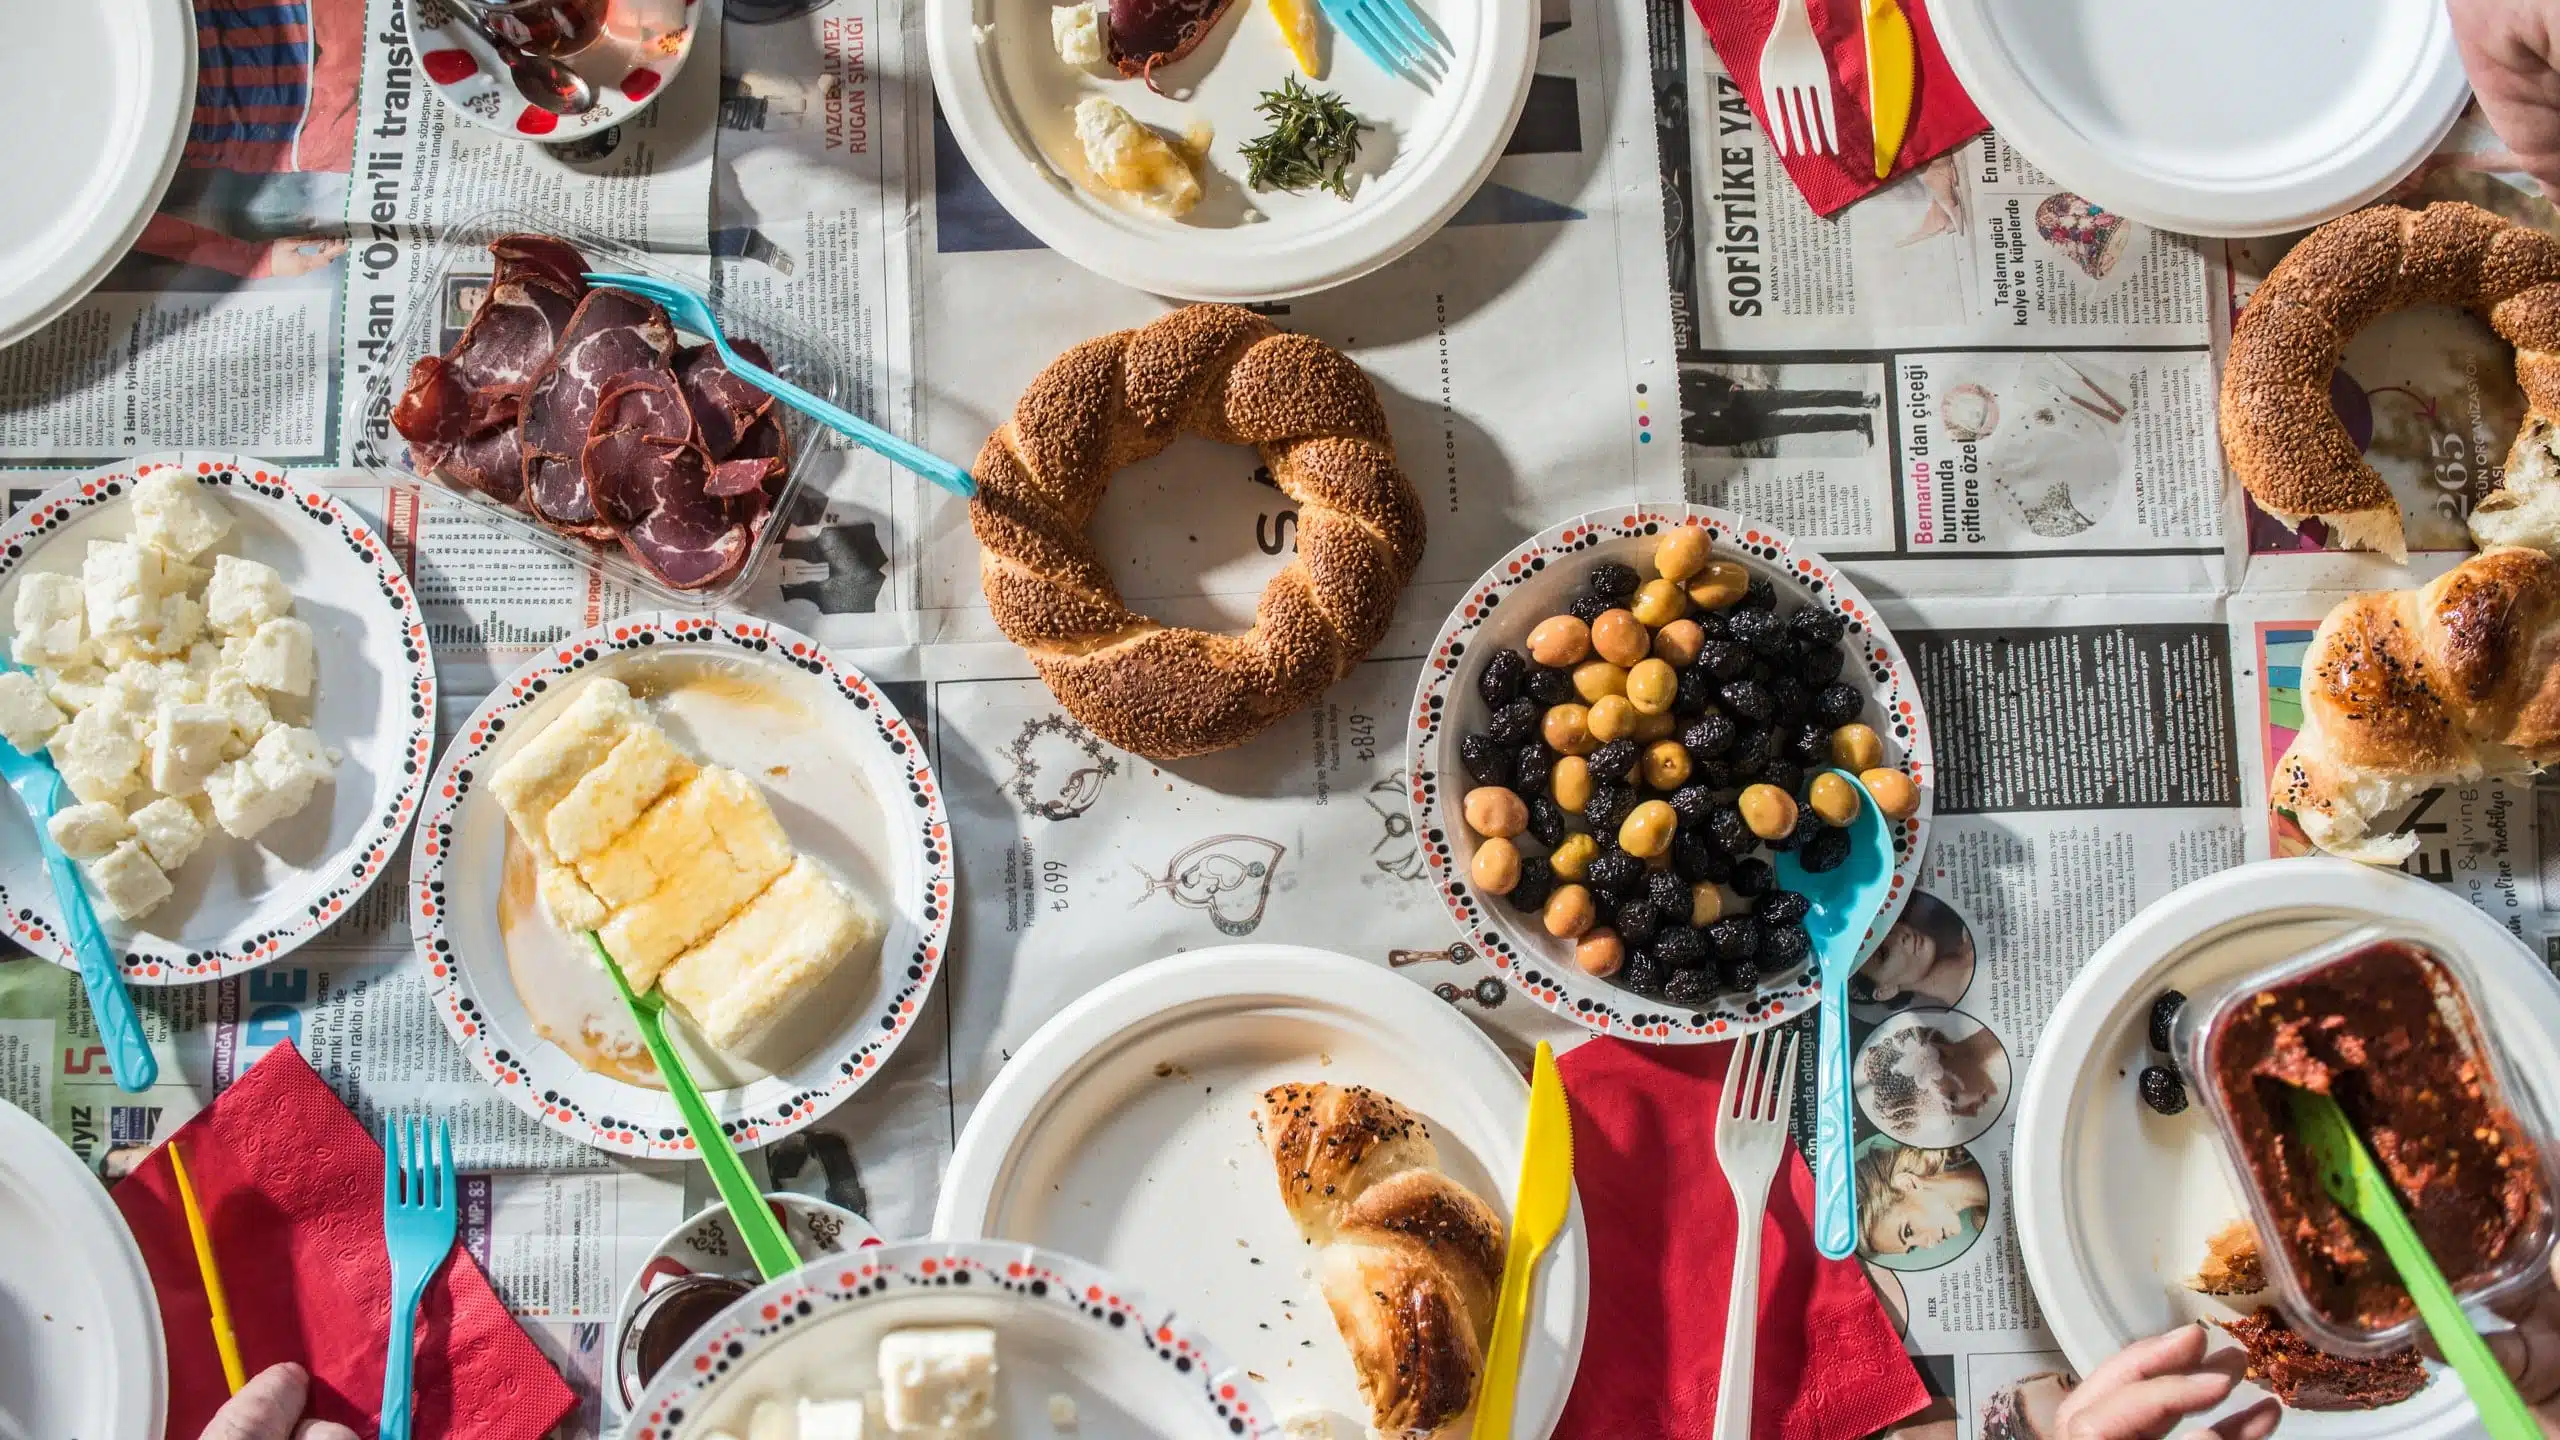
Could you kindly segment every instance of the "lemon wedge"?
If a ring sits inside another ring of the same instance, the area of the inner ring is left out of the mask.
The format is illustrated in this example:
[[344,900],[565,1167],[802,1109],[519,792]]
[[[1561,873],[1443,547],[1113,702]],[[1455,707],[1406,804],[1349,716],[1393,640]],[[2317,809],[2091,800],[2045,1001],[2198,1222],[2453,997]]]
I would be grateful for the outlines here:
[[1269,9],[1300,70],[1309,78],[1319,78],[1318,29],[1319,20],[1315,0],[1269,0]]

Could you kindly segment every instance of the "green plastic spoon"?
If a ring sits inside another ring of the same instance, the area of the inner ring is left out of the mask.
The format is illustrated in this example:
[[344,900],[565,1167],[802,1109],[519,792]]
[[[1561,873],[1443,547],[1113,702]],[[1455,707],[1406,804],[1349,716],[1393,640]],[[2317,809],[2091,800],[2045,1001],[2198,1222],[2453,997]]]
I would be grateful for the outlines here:
[[2294,1130],[2319,1166],[2321,1182],[2331,1198],[2376,1236],[2410,1293],[2436,1345],[2462,1381],[2493,1440],[2541,1440],[2542,1431],[2519,1394],[2463,1312],[2460,1302],[2405,1216],[2396,1194],[2343,1111],[2330,1096],[2296,1088],[2287,1092]]
[[635,994],[615,959],[591,930],[583,935],[613,981],[632,1017],[657,1068],[676,1101],[714,1185],[764,1280],[779,1279],[801,1267],[798,1255],[730,1143],[695,1082],[665,1034],[662,1015],[665,999],[655,991]]

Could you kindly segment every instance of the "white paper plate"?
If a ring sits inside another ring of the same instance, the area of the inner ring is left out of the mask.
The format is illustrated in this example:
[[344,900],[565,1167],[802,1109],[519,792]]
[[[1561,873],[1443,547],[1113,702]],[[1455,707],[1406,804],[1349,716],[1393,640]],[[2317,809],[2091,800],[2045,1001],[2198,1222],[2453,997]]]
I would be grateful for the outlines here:
[[0,1432],[23,1437],[75,1437],[79,1440],[160,1440],[166,1407],[164,1340],[157,1303],[142,1256],[99,1179],[44,1125],[14,1105],[0,1101],[0,1236],[0,1334],[6,1334],[10,1363],[0,1367]]
[[2457,119],[2470,94],[2444,6],[2393,0],[2152,0],[1937,0],[1929,10],[1950,64],[1997,132],[2063,188],[2138,221],[2177,231],[2238,237],[2308,228],[2377,197],[2424,159]]
[[488,41],[454,15],[453,0],[432,0],[413,9],[420,66],[438,97],[467,122],[485,130],[549,145],[565,144],[629,121],[656,101],[690,56],[696,34],[695,0],[619,0],[609,6],[604,30],[596,41],[563,62],[593,83],[597,104],[578,116],[560,116],[528,102]]
[[[1094,1259],[1178,1306],[1261,1381],[1283,1416],[1313,1407],[1365,1425],[1369,1413],[1329,1312],[1307,1271],[1306,1248],[1285,1210],[1250,1108],[1265,1088],[1288,1081],[1370,1085],[1428,1120],[1445,1171],[1509,1218],[1525,1138],[1527,1085],[1489,1038],[1427,990],[1350,957],[1290,945],[1238,945],[1196,951],[1146,964],[1090,992],[1041,1027],[1009,1060],[963,1130],[944,1181],[934,1232],[941,1237],[1021,1241]],[[1514,1434],[1544,1438],[1561,1414],[1582,1350],[1589,1270],[1579,1200],[1541,1271],[1524,1358]]]
[[16,219],[0,226],[0,347],[24,338],[87,294],[128,251],[167,189],[186,140],[195,102],[197,23],[189,0],[84,0],[11,6],[5,46],[0,44],[0,133],[18,138],[0,161],[0,186]]
[[[1049,30],[1050,0],[928,0],[926,24],[934,84],[942,109],[974,171],[1018,222],[1076,263],[1137,289],[1189,299],[1240,302],[1279,299],[1331,287],[1385,265],[1430,236],[1471,196],[1499,158],[1525,103],[1539,44],[1537,0],[1413,0],[1451,43],[1450,74],[1429,92],[1385,72],[1326,25],[1329,61],[1322,79],[1300,83],[1335,93],[1369,124],[1351,195],[1249,191],[1240,148],[1270,127],[1254,110],[1260,94],[1299,72],[1262,0],[1237,0],[1208,37],[1183,62],[1157,70],[1158,95],[1110,66],[1068,67],[1056,53]],[[1211,137],[1200,205],[1179,221],[1151,216],[1094,193],[1076,179],[1087,174],[1069,112],[1088,93],[1104,93],[1142,122],[1178,138],[1206,125]]]
[[[500,913],[509,822],[484,783],[584,679],[604,675],[644,688],[713,672],[724,678],[705,709],[661,708],[659,717],[699,760],[734,767],[759,783],[793,843],[859,890],[888,926],[871,967],[856,960],[777,1028],[754,1066],[743,1068],[710,1050],[671,1006],[668,1030],[736,1148],[758,1148],[804,1127],[867,1083],[909,1032],[946,955],[953,880],[949,826],[937,785],[914,731],[863,674],[839,664],[806,636],[748,617],[637,612],[560,643],[509,678],[467,720],[436,769],[412,864],[411,926],[441,1017],[476,1069],[536,1119],[576,1141],[640,1159],[692,1159],[698,1154],[669,1092],[594,1071],[541,1034],[514,975]],[[551,975],[602,1022],[638,1040],[608,981],[561,932],[529,913],[519,944],[537,945]]]
[[[2259,862],[2197,881],[2150,905],[2090,958],[2040,1034],[2021,1097],[2013,1150],[2016,1224],[2026,1267],[2050,1327],[2076,1369],[2084,1374],[2130,1342],[2189,1320],[2245,1312],[2185,1289],[2213,1231],[2245,1212],[2230,1180],[2223,1148],[2201,1106],[2164,1119],[2141,1104],[2134,1077],[2161,1058],[2147,1048],[2148,1013],[2163,989],[2193,993],[2206,984],[2300,951],[2384,916],[2432,929],[2476,966],[2489,993],[2477,998],[2510,1018],[2499,1033],[2514,1044],[2510,1059],[2547,1114],[2560,1099],[2560,988],[2533,955],[2494,921],[2453,893],[2393,872],[2320,857]],[[2434,1366],[2434,1382],[2408,1403],[2367,1412],[2287,1412],[2282,1432],[2293,1440],[2444,1440],[2476,1433],[2476,1413],[2449,1372]],[[2245,1384],[2225,1410],[2255,1401],[2263,1392]]]
[[[369,889],[397,852],[417,811],[434,742],[436,680],[423,616],[400,560],[360,516],[317,484],[290,482],[281,468],[247,457],[175,451],[100,469],[52,487],[0,526],[0,627],[14,610],[18,578],[27,573],[78,573],[88,542],[131,535],[130,496],[136,479],[167,466],[191,472],[236,523],[217,550],[274,565],[294,592],[294,613],[314,630],[319,674],[310,727],[345,756],[333,781],[306,810],[243,842],[212,828],[198,853],[171,875],[174,897],[135,923],[121,922],[101,906],[98,915],[130,983],[153,985],[206,981],[266,965],[320,933]],[[32,824],[13,798],[0,806],[0,907],[8,933],[37,954],[75,968]]]
[[[630,1326],[642,1298],[666,1282],[686,1276],[711,1275],[744,1282],[751,1287],[760,1283],[760,1271],[732,1222],[726,1204],[715,1200],[663,1237],[620,1292],[606,1353],[606,1399],[617,1415],[627,1409],[645,1389],[634,1366],[623,1363]],[[884,1240],[863,1216],[832,1203],[801,1194],[776,1191],[765,1196],[801,1262],[834,1262],[853,1251],[883,1246]]]
[[[1091,1440],[1194,1440],[1206,1436],[1274,1437],[1279,1428],[1255,1387],[1189,1320],[1085,1262],[1014,1243],[923,1241],[866,1249],[833,1265],[814,1265],[748,1295],[714,1321],[668,1364],[635,1408],[624,1440],[704,1440],[714,1429],[741,1436],[759,1399],[851,1398],[879,1388],[874,1360],[879,1339],[890,1331],[913,1326],[977,1324],[997,1330],[998,1440],[1054,1440],[1061,1432]],[[1065,1433],[1049,1419],[1050,1396],[1074,1402],[1076,1423]]]
[[1678,1006],[1585,974],[1572,962],[1573,945],[1546,933],[1537,917],[1476,893],[1468,876],[1477,841],[1457,809],[1472,781],[1460,761],[1460,738],[1488,718],[1475,679],[1495,648],[1523,649],[1536,624],[1567,609],[1593,564],[1614,559],[1650,576],[1652,552],[1665,529],[1695,522],[1707,531],[1718,558],[1733,559],[1777,584],[1781,611],[1820,605],[1838,613],[1847,627],[1842,643],[1850,659],[1840,677],[1869,697],[1861,717],[1885,742],[1887,763],[1905,769],[1920,790],[1920,807],[1911,819],[1888,827],[1897,850],[1891,893],[1869,932],[1871,944],[1890,929],[1916,887],[1934,807],[1934,756],[1916,677],[1872,605],[1834,565],[1777,531],[1718,508],[1682,505],[1642,505],[1590,512],[1535,534],[1479,577],[1453,609],[1427,655],[1410,716],[1409,798],[1434,884],[1460,930],[1535,1003],[1593,1031],[1659,1043],[1715,1043],[1781,1023],[1818,1005],[1820,990],[1798,970],[1767,977],[1757,994],[1725,996],[1705,1010]]

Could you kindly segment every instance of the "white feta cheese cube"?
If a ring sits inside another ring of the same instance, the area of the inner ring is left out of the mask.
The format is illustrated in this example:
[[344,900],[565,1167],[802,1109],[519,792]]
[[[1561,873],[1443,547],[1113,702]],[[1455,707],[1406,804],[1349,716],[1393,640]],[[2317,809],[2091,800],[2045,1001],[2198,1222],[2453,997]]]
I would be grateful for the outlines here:
[[280,573],[264,563],[225,554],[216,557],[205,598],[209,619],[216,630],[225,635],[248,635],[265,623],[288,614],[293,598]]
[[226,832],[240,839],[251,839],[269,825],[300,808],[261,779],[251,758],[229,761],[206,778],[203,791],[211,801],[216,821]]
[[1063,1393],[1052,1393],[1047,1399],[1048,1418],[1052,1428],[1061,1431],[1071,1431],[1076,1428],[1078,1417],[1078,1407],[1073,1397]]
[[266,731],[252,749],[251,758],[263,781],[275,789],[300,791],[300,798],[293,803],[297,809],[306,801],[312,789],[333,779],[336,757],[310,729],[277,724]]
[[37,676],[27,671],[11,670],[0,673],[0,737],[22,753],[34,755],[66,720],[64,712],[49,698]]
[[803,1397],[797,1403],[797,1440],[864,1440],[866,1420],[865,1407],[860,1399],[815,1399]]
[[160,601],[167,592],[167,560],[161,553],[127,541],[92,541],[84,559],[81,578],[88,628],[94,637],[137,636],[158,624]]
[[223,764],[234,733],[231,717],[223,708],[207,704],[162,703],[149,744],[151,752],[149,783],[166,796],[187,796],[202,790],[206,778]]
[[161,601],[157,621],[142,639],[142,648],[153,655],[164,657],[181,657],[204,631],[206,615],[204,606],[191,596],[182,593],[164,596]]
[[252,744],[272,724],[272,713],[263,695],[234,669],[222,668],[215,670],[204,691],[204,703],[220,708],[225,712],[243,745]]
[[233,523],[223,504],[179,470],[164,469],[142,479],[136,486],[132,506],[137,540],[175,559],[189,562],[230,533]]
[[117,801],[131,792],[140,782],[141,743],[127,717],[104,705],[82,710],[55,733],[47,748],[65,781],[82,801]]
[[83,664],[60,670],[39,669],[37,675],[49,698],[67,713],[73,713],[106,702],[106,672],[98,666]]
[[60,809],[48,819],[48,830],[55,844],[76,860],[93,860],[101,858],[135,835],[135,828],[116,805],[104,802],[88,802]]
[[1053,43],[1062,61],[1073,66],[1097,64],[1105,58],[1106,6],[1100,3],[1079,3],[1053,6],[1050,14]]
[[104,857],[86,864],[89,879],[110,908],[124,920],[136,920],[169,898],[173,888],[161,868],[153,862],[137,840],[126,840]]
[[789,1404],[776,1400],[761,1400],[749,1416],[747,1440],[798,1440],[796,1412]]
[[85,600],[79,579],[66,574],[31,574],[22,579],[14,602],[12,656],[21,665],[58,667],[80,664],[89,658]]
[[133,812],[129,821],[130,827],[148,855],[164,871],[174,871],[184,864],[199,848],[206,835],[204,824],[187,801],[165,796]]
[[912,1328],[890,1332],[879,1341],[877,1363],[884,1390],[884,1414],[890,1429],[896,1432],[966,1430],[988,1427],[993,1421],[993,1387],[996,1368],[994,1331],[988,1327],[962,1325]]
[[250,636],[239,667],[243,677],[258,688],[274,693],[307,697],[315,679],[316,658],[313,634],[305,621],[289,617],[267,620]]

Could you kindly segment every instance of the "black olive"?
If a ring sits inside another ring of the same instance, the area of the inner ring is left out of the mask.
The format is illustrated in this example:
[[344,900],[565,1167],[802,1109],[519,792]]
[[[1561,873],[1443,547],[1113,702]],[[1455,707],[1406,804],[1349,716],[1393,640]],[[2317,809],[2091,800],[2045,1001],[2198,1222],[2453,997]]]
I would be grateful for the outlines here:
[[1750,662],[1750,654],[1746,647],[1736,641],[1723,639],[1709,639],[1701,643],[1696,666],[1705,670],[1718,681],[1735,679],[1744,674]]
[[1514,909],[1522,913],[1535,913],[1543,908],[1557,887],[1557,879],[1548,856],[1526,855],[1521,857],[1518,881],[1505,898]]
[[1690,885],[1674,873],[1666,870],[1649,870],[1645,884],[1647,897],[1652,900],[1667,922],[1674,923],[1684,922],[1693,905]]
[[1741,731],[1727,756],[1728,762],[1738,776],[1754,776],[1777,756],[1781,747],[1776,732],[1755,726]]
[[1845,667],[1846,657],[1837,647],[1814,646],[1804,650],[1798,660],[1795,672],[1804,683],[1817,689],[1836,681]]
[[1477,732],[1463,735],[1460,742],[1460,754],[1463,765],[1478,785],[1486,786],[1510,786],[1515,778],[1513,750],[1487,734]]
[[1569,670],[1539,667],[1531,670],[1524,683],[1525,690],[1533,698],[1546,705],[1562,704],[1578,700],[1578,695],[1572,683]]
[[1690,754],[1693,765],[1723,755],[1733,746],[1738,732],[1734,721],[1718,711],[1702,716],[1683,729],[1679,738],[1683,747]]
[[1795,613],[1789,620],[1789,627],[1796,637],[1810,645],[1829,646],[1838,643],[1845,633],[1845,623],[1837,614],[1817,607],[1808,607]]
[[1661,997],[1672,1004],[1694,1007],[1703,1007],[1711,1003],[1719,992],[1720,978],[1713,968],[1673,969]]
[[[1771,784],[1793,796],[1798,793],[1804,782],[1803,768],[1791,759],[1774,756],[1754,775],[1755,782]],[[1809,807],[1800,807],[1800,813],[1810,813]]]
[[1629,945],[1643,945],[1653,940],[1661,925],[1660,912],[1650,899],[1642,897],[1629,897],[1620,899],[1616,909],[1615,928],[1622,939]]
[[1807,897],[1797,892],[1773,888],[1755,899],[1753,910],[1756,917],[1769,924],[1780,925],[1801,921],[1809,911],[1810,903]]
[[1533,739],[1520,745],[1514,753],[1513,768],[1513,785],[1523,794],[1547,790],[1559,756],[1541,740]]
[[1693,664],[1678,671],[1673,712],[1683,715],[1694,715],[1706,711],[1712,703],[1717,680],[1704,664]]
[[1688,618],[1699,626],[1705,639],[1724,640],[1729,637],[1729,631],[1722,611],[1712,610],[1693,610]]
[[1812,693],[1795,677],[1782,671],[1774,673],[1763,683],[1771,697],[1777,715],[1789,721],[1800,721],[1810,708]]
[[1736,916],[1718,920],[1707,928],[1705,935],[1718,961],[1731,961],[1749,958],[1758,952],[1758,927],[1751,918]]
[[1733,639],[1745,645],[1754,652],[1765,656],[1783,653],[1788,637],[1784,625],[1768,612],[1756,610],[1735,610],[1728,622]]
[[1636,791],[1629,785],[1604,781],[1594,776],[1590,796],[1583,810],[1584,819],[1600,838],[1614,838],[1620,824],[1639,802]]
[[1710,957],[1708,940],[1701,932],[1685,925],[1665,926],[1653,943],[1652,949],[1657,958],[1673,969],[1690,969],[1709,963]]
[[1757,849],[1759,841],[1734,805],[1728,804],[1709,813],[1705,826],[1707,837],[1730,857],[1738,859]]
[[1724,683],[1719,689],[1718,698],[1728,713],[1756,722],[1766,722],[1775,713],[1775,706],[1769,690],[1758,683],[1747,678]]
[[1822,688],[1813,698],[1813,709],[1816,716],[1835,726],[1854,722],[1864,710],[1864,698],[1855,688],[1847,684],[1835,683]]
[[1703,825],[1715,805],[1711,788],[1704,783],[1690,783],[1674,791],[1668,801],[1682,825]]
[[1568,832],[1568,819],[1562,807],[1547,794],[1536,794],[1528,800],[1528,832],[1540,842],[1552,848],[1562,843]]
[[[1739,895],[1745,898],[1754,898],[1774,884],[1774,871],[1768,862],[1755,858],[1737,860],[1732,874],[1725,883]],[[1844,836],[1847,831],[1833,831]]]
[[1767,968],[1773,972],[1786,970],[1802,963],[1810,957],[1812,948],[1809,935],[1799,923],[1764,924],[1760,940],[1760,958]]
[[1634,740],[1622,738],[1602,745],[1591,751],[1586,761],[1594,781],[1624,782],[1633,771],[1641,755],[1641,748]]
[[1595,855],[1587,865],[1585,883],[1594,892],[1615,897],[1621,897],[1636,893],[1643,880],[1647,868],[1642,860],[1621,850],[1612,849]]
[[1718,968],[1720,982],[1727,990],[1745,994],[1756,992],[1760,985],[1762,971],[1758,960],[1745,958],[1721,964]]
[[1765,576],[1754,575],[1750,580],[1740,603],[1743,608],[1764,612],[1773,611],[1776,604],[1776,593],[1773,582]]
[[1696,759],[1693,755],[1691,763],[1691,777],[1693,782],[1707,787],[1712,790],[1727,790],[1735,787],[1729,763],[1721,758]]
[[1811,837],[1805,844],[1799,858],[1802,868],[1809,873],[1821,873],[1836,868],[1847,859],[1851,849],[1851,833],[1848,829],[1822,826],[1819,833]]
[[1517,650],[1501,649],[1495,651],[1478,676],[1477,685],[1479,693],[1489,707],[1499,708],[1519,696],[1529,663]]
[[1650,997],[1660,994],[1671,971],[1648,953],[1640,950],[1630,952],[1620,970],[1612,978],[1622,987]]
[[1618,562],[1601,562],[1593,567],[1585,580],[1590,592],[1616,603],[1621,603],[1635,594],[1640,584],[1639,573],[1632,567]]
[[1592,593],[1586,592],[1573,599],[1568,612],[1588,624],[1610,609],[1616,608],[1612,601]]
[[1544,709],[1533,699],[1521,696],[1496,710],[1488,724],[1488,733],[1496,740],[1506,744],[1518,745],[1536,735]]
[[1731,856],[1715,843],[1703,835],[1684,830],[1675,835],[1672,853],[1673,873],[1692,884],[1719,881],[1730,874],[1733,861]]
[[1801,764],[1811,766],[1823,764],[1830,756],[1830,739],[1832,727],[1815,722],[1806,722],[1799,725],[1786,747],[1788,755]]

